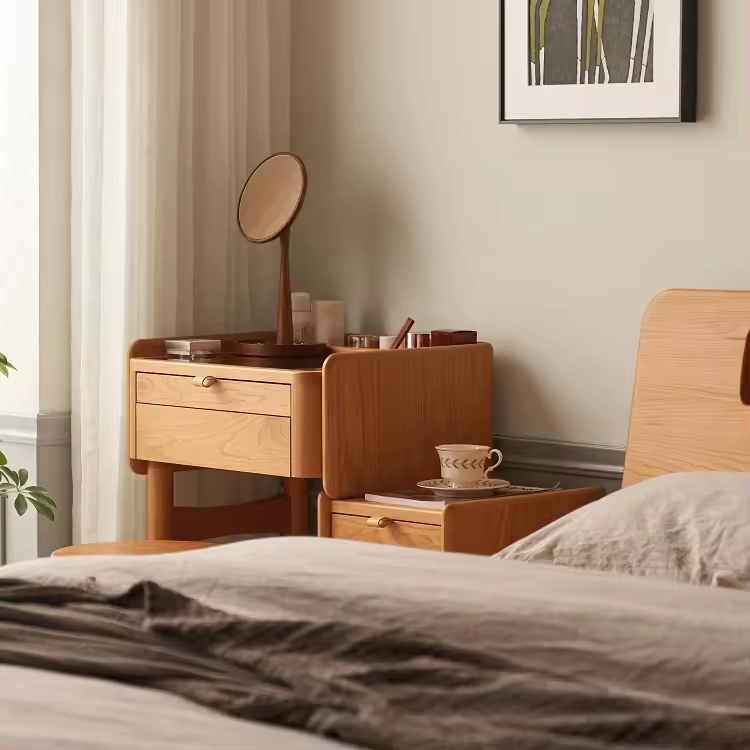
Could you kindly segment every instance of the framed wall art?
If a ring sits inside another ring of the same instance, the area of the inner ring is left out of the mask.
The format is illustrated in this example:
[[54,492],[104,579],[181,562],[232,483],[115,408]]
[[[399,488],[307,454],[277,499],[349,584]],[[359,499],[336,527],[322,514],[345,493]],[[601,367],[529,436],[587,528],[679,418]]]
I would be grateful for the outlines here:
[[500,78],[501,122],[516,123],[547,122],[696,122],[698,0],[500,0],[501,74]]

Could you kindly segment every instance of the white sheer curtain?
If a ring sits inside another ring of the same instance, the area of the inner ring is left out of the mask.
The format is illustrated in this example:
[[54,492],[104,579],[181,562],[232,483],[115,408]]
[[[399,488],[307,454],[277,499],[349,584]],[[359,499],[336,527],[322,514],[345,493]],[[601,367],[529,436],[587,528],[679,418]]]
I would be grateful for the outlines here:
[[127,466],[126,355],[128,345],[135,338],[265,328],[273,318],[277,255],[249,248],[235,227],[236,200],[250,168],[270,152],[288,147],[289,0],[72,0],[72,83],[73,425],[74,535],[77,541],[128,539],[144,535],[143,487]]

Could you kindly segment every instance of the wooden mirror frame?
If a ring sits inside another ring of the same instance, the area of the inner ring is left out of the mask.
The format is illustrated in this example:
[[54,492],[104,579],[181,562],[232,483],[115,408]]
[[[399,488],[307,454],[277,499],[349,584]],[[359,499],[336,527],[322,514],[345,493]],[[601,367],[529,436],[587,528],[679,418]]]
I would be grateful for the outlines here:
[[[235,354],[247,356],[270,357],[316,357],[325,354],[324,347],[320,345],[304,344],[294,344],[291,296],[290,269],[290,249],[291,227],[303,207],[307,193],[308,181],[307,170],[304,163],[300,157],[290,152],[279,152],[271,155],[258,164],[245,182],[238,201],[236,214],[238,226],[243,236],[252,244],[265,244],[279,238],[280,242],[280,265],[276,336],[275,344],[268,342],[237,342]],[[297,202],[289,216],[278,231],[262,238],[251,237],[243,226],[241,212],[244,197],[249,186],[260,169],[273,160],[281,157],[288,157],[295,160],[300,170],[302,184]]]

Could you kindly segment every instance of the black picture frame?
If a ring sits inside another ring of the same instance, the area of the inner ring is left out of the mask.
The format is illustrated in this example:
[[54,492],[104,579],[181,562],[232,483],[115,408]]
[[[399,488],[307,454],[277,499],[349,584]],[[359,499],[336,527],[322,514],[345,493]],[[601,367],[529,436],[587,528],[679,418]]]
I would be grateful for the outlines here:
[[508,119],[506,112],[506,45],[505,41],[506,27],[506,3],[521,2],[527,3],[529,0],[498,0],[499,4],[499,120],[500,124],[590,124],[613,123],[697,123],[698,90],[699,0],[681,0],[682,6],[681,25],[680,100],[678,117],[645,118],[641,117],[625,118],[574,118],[530,119],[520,118]]

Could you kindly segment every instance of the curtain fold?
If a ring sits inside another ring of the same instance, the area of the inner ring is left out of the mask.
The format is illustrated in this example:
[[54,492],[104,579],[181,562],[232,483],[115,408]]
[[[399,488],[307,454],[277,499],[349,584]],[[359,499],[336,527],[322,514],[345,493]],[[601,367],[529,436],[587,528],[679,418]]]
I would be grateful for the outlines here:
[[[289,109],[276,103],[288,100],[288,61],[278,58],[288,54],[288,19],[279,9],[287,0],[72,0],[72,254],[73,451],[75,542],[142,538],[145,522],[143,481],[130,472],[127,462],[127,348],[135,338],[268,328],[273,318],[277,256],[273,251],[249,247],[236,228],[236,200],[252,167],[273,150],[287,147]],[[182,488],[197,498],[204,479]],[[245,500],[253,488],[236,489],[232,491]]]

